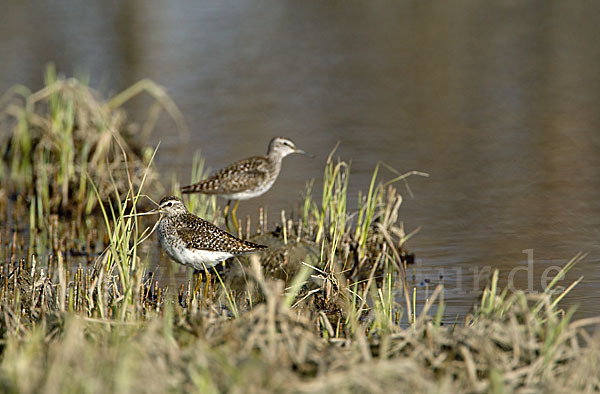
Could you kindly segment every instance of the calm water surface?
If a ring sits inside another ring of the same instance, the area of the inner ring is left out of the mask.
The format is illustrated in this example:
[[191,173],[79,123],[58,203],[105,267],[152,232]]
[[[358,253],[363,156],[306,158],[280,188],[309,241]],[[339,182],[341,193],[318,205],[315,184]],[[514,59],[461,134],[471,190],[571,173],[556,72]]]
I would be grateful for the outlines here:
[[[527,250],[533,249],[533,290],[541,290],[541,276],[548,267],[563,264],[580,250],[590,254],[561,284],[586,276],[566,302],[580,305],[578,316],[600,314],[600,50],[600,2],[551,0],[545,1],[313,1],[107,1],[94,5],[62,0],[50,2],[4,2],[0,20],[0,91],[20,82],[35,90],[41,86],[44,65],[52,60],[65,74],[88,73],[93,87],[112,94],[145,77],[165,86],[185,114],[192,131],[187,141],[176,134],[174,125],[166,120],[151,137],[152,144],[162,141],[157,164],[166,178],[188,179],[194,152],[200,150],[213,170],[237,159],[265,152],[270,137],[285,134],[318,157],[311,160],[301,156],[287,158],[278,182],[266,196],[240,204],[240,215],[255,215],[258,205],[268,205],[272,219],[280,209],[294,209],[307,179],[321,180],[324,162],[329,151],[340,139],[339,156],[352,162],[351,193],[367,189],[371,174],[379,160],[401,171],[422,170],[431,177],[411,179],[414,198],[406,197],[401,212],[407,231],[422,228],[408,245],[418,256],[417,278],[437,280],[443,275],[451,312],[462,313],[479,293],[478,274],[499,267],[504,282],[514,267],[527,267]],[[130,109],[139,117],[144,116],[148,100],[133,101]],[[522,270],[515,275],[517,287],[528,287],[528,274]]]

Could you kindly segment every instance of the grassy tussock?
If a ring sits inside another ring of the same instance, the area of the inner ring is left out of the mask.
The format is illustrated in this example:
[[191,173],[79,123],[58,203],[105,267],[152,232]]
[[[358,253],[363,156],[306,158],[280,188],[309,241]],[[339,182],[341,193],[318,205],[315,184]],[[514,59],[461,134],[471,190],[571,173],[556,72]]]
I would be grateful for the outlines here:
[[[4,187],[17,194],[29,194],[44,215],[57,212],[89,213],[98,206],[98,202],[107,200],[112,195],[114,183],[122,194],[126,193],[129,187],[127,183],[128,175],[137,188],[140,183],[153,151],[138,144],[152,129],[161,110],[165,109],[173,118],[181,131],[185,130],[182,116],[162,88],[147,80],[140,82],[111,98],[105,100],[96,92],[78,80],[58,78],[53,67],[49,65],[45,78],[45,87],[36,92],[30,92],[25,86],[17,86],[11,89],[0,98],[1,131],[0,148],[0,176]],[[121,108],[124,103],[144,91],[149,92],[156,100],[142,128],[128,122],[125,113]],[[160,191],[161,186],[156,180],[157,173],[153,168],[146,172],[147,182]],[[96,192],[89,187],[89,178],[98,187]],[[129,168],[129,175],[124,172],[126,162]]]

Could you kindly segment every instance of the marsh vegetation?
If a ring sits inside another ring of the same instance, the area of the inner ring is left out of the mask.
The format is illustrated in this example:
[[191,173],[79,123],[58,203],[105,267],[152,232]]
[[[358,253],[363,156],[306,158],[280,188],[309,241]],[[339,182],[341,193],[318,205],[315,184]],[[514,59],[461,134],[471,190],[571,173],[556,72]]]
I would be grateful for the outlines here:
[[[0,387],[9,392],[163,392],[167,391],[236,392],[460,392],[600,391],[600,338],[588,328],[600,324],[600,317],[571,321],[573,309],[561,310],[560,301],[573,287],[558,289],[555,283],[583,257],[577,254],[541,294],[499,289],[497,270],[469,315],[449,325],[444,314],[444,288],[440,285],[426,291],[415,286],[407,273],[414,258],[406,245],[412,234],[405,233],[399,214],[403,199],[399,189],[409,177],[426,175],[418,172],[396,174],[387,182],[380,178],[381,165],[375,165],[369,189],[355,202],[347,201],[351,166],[332,152],[327,161],[322,184],[309,183],[299,209],[277,213],[278,225],[269,227],[265,209],[240,225],[242,237],[269,245],[268,253],[232,260],[219,269],[192,273],[182,283],[169,274],[167,283],[159,281],[144,245],[155,243],[152,234],[153,220],[135,215],[151,204],[148,195],[159,198],[164,192],[152,163],[160,148],[140,144],[164,108],[185,133],[179,111],[159,87],[146,81],[106,101],[79,81],[60,79],[49,69],[46,88],[32,94],[19,86],[2,97],[2,192],[0,196],[0,326],[1,342]],[[128,122],[120,104],[146,88],[158,99],[143,127],[136,128]],[[192,195],[184,201],[193,213],[221,225],[222,209],[214,197]],[[204,164],[198,155],[190,172],[192,183],[204,176]]]

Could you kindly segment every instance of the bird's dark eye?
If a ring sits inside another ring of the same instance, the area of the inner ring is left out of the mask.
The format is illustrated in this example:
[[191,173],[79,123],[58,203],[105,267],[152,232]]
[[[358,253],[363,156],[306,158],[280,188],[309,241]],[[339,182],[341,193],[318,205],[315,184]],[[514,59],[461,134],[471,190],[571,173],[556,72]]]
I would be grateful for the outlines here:
[[172,206],[172,202],[168,202],[166,205],[166,206],[171,207]]

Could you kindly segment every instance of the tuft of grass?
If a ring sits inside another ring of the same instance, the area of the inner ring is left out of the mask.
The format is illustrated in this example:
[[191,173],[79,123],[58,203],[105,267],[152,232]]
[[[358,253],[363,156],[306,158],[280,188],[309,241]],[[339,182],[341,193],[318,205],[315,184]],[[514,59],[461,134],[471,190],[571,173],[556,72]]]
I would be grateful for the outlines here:
[[[182,115],[163,89],[149,80],[141,81],[117,95],[107,100],[102,99],[99,94],[79,80],[72,78],[66,79],[58,76],[53,66],[49,65],[46,71],[44,87],[35,93],[22,86],[13,87],[0,98],[0,127],[9,132],[0,139],[0,162],[2,182],[6,182],[14,193],[31,195],[44,216],[58,212],[71,212],[80,216],[91,212],[112,195],[114,182],[122,197],[128,190],[127,175],[123,171],[127,163],[134,186],[139,187],[143,177],[155,187],[160,189],[155,170],[146,170],[152,150],[138,144],[153,128],[160,109],[164,109],[172,116],[182,133],[186,130]],[[150,93],[156,101],[140,132],[127,119],[121,107],[127,101],[144,91]],[[97,191],[90,189],[88,181],[88,174],[97,187]],[[124,157],[121,153],[121,148],[128,154]]]
[[[330,299],[331,288],[338,287],[344,301],[348,301],[356,296],[348,282],[356,281],[367,287],[381,284],[382,278],[386,278],[383,273],[389,263],[396,267],[392,270],[400,276],[393,275],[386,285],[403,293],[405,304],[403,309],[396,305],[391,308],[392,297],[388,293],[374,294],[372,298],[377,307],[381,306],[386,312],[381,316],[402,315],[404,309],[409,323],[413,323],[415,318],[406,275],[406,262],[411,256],[405,251],[403,245],[413,234],[405,235],[402,223],[398,223],[399,216],[398,212],[403,200],[393,184],[412,175],[429,176],[424,173],[413,171],[401,174],[390,168],[396,177],[389,182],[379,181],[380,163],[375,167],[367,195],[359,194],[358,206],[354,212],[348,206],[348,189],[350,173],[350,165],[342,160],[333,161],[335,147],[326,160],[322,190],[321,205],[317,204],[312,197],[313,181],[308,184],[302,204],[302,223],[298,227],[305,238],[310,237],[319,245],[321,275],[326,301]],[[385,327],[379,314],[382,310],[377,309],[378,327]],[[363,290],[363,296],[367,296],[369,291]],[[286,229],[286,223],[281,223],[282,228]],[[360,310],[366,302],[362,300]]]
[[[137,308],[141,304],[140,297],[144,268],[140,263],[138,253],[138,244],[152,232],[149,228],[141,230],[137,218],[137,207],[140,200],[143,196],[142,192],[151,164],[158,149],[157,147],[151,157],[137,189],[127,167],[126,171],[128,176],[129,189],[124,200],[121,200],[121,195],[117,183],[113,179],[114,198],[108,201],[108,211],[102,203],[100,206],[109,238],[109,245],[99,259],[99,270],[103,270],[109,278],[114,270],[118,270],[118,285],[113,285],[111,290],[114,292],[112,309],[121,320],[126,320],[128,314],[136,315],[132,308]],[[101,317],[107,316],[102,302],[106,297],[99,296],[97,307]],[[90,178],[91,185],[100,200],[100,193]],[[123,148],[122,153],[125,157],[126,153]],[[100,286],[97,291],[101,292]]]

